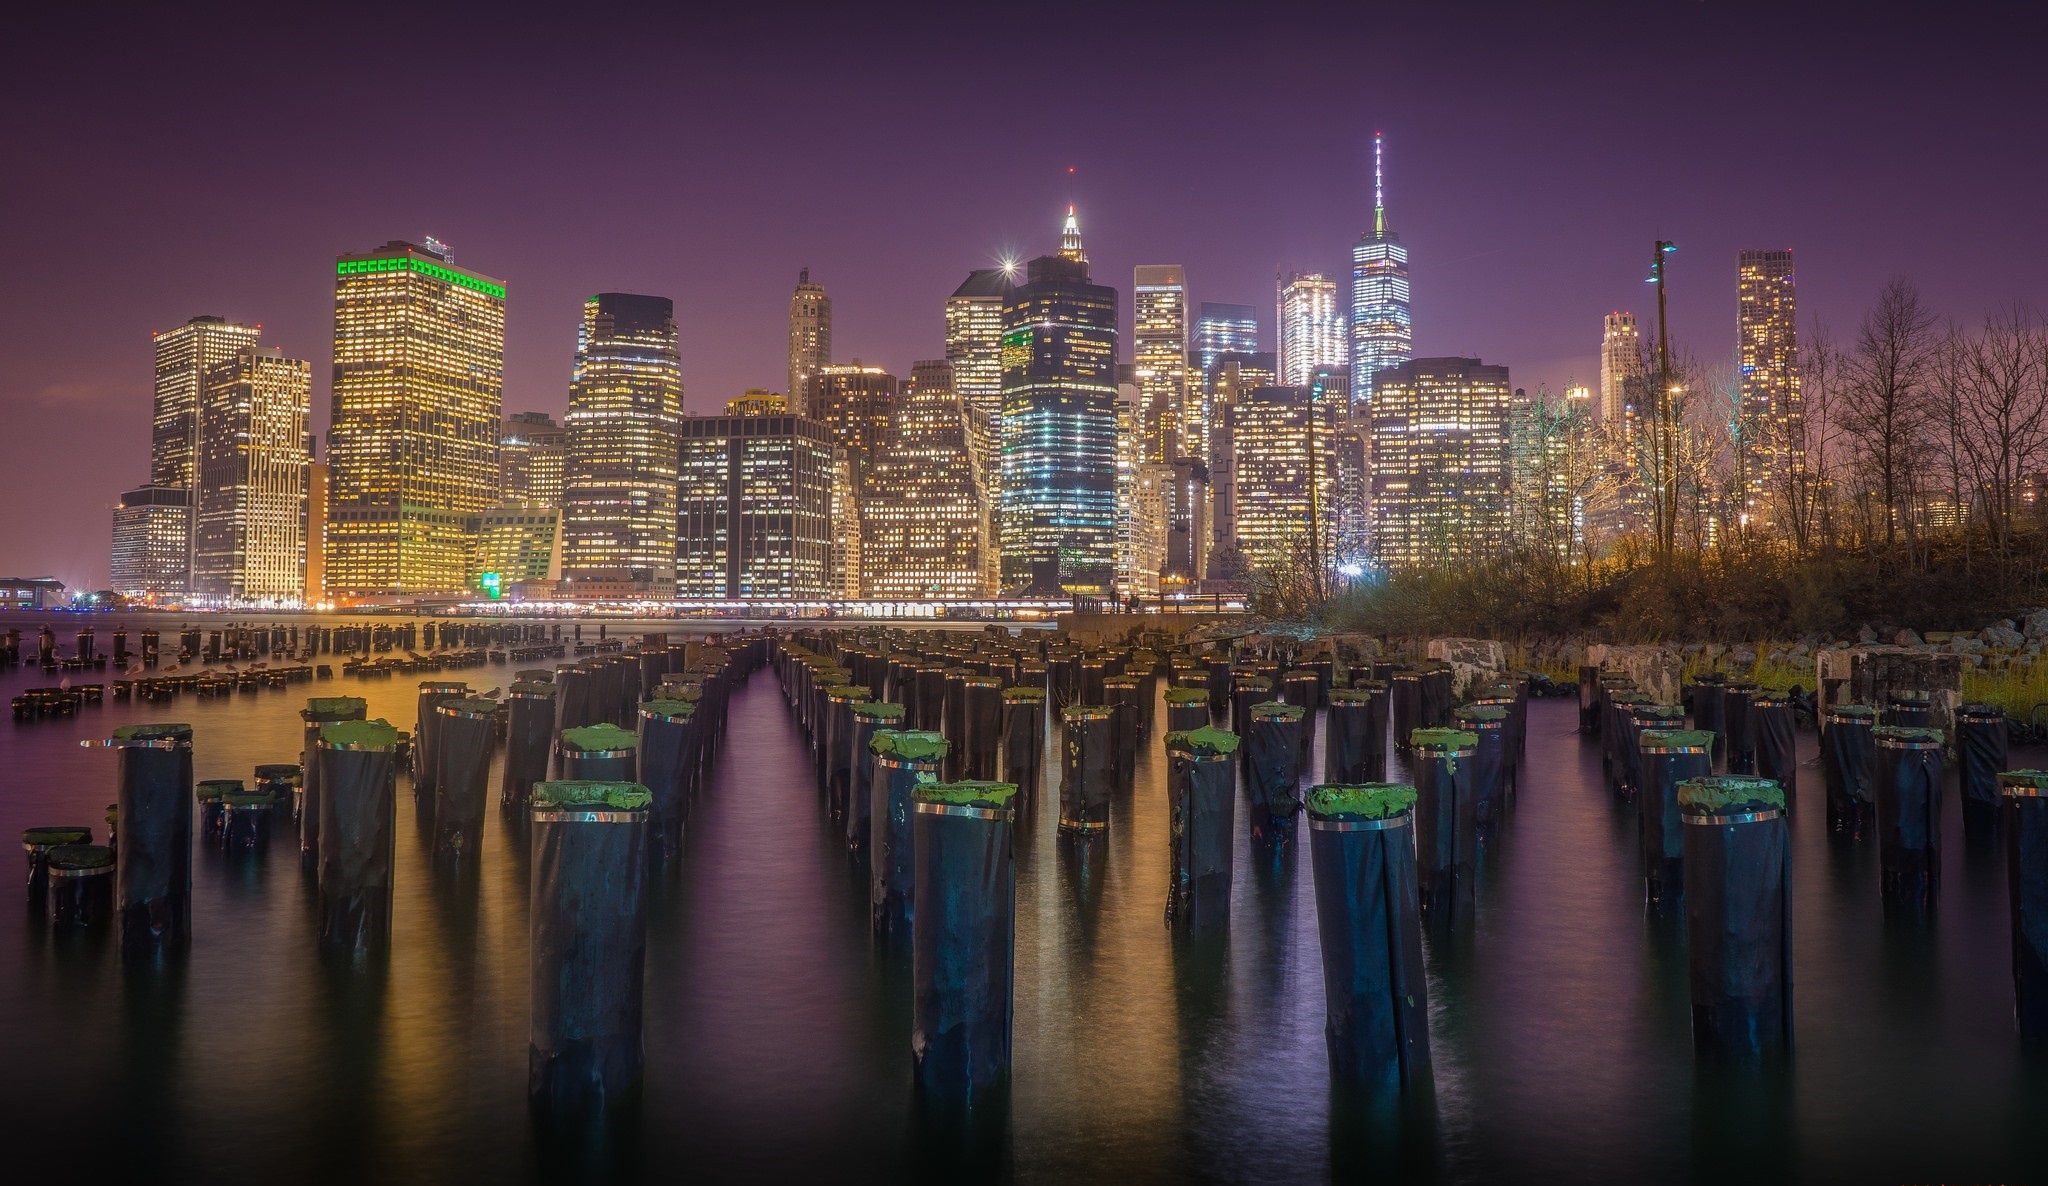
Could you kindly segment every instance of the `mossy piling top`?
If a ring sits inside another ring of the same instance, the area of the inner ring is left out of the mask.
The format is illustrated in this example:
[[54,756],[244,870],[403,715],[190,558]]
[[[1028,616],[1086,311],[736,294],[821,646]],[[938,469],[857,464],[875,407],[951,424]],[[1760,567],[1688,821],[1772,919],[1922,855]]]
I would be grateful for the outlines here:
[[652,803],[652,794],[644,785],[632,782],[597,780],[552,780],[535,783],[530,791],[530,802],[532,806],[569,808],[580,807],[626,810],[644,810]]
[[1751,776],[1725,775],[1684,780],[1677,788],[1676,799],[1681,810],[1694,814],[1713,815],[1731,811],[1783,810],[1786,806],[1786,798],[1782,787],[1776,780]]
[[1366,783],[1349,785],[1327,784],[1312,787],[1306,799],[1306,810],[1313,816],[1326,819],[1333,818],[1381,819],[1394,817],[1412,809],[1419,796],[1414,787],[1405,784],[1387,783]]

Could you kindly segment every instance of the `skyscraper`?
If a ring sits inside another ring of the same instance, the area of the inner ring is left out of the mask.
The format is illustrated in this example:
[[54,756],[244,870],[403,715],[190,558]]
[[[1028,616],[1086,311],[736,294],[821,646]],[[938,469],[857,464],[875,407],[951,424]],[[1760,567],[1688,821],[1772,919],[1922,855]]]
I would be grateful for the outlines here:
[[865,366],[857,359],[850,365],[826,365],[807,378],[803,396],[806,417],[826,426],[833,435],[835,443],[854,456],[856,473],[865,465],[888,434],[899,391],[898,378],[879,367]]
[[394,240],[375,252],[341,255],[336,263],[327,580],[329,595],[340,601],[461,591],[468,571],[470,517],[498,504],[501,479],[498,450],[502,405],[505,286],[501,281],[450,264],[444,251]]
[[1297,546],[1307,542],[1314,557],[1327,567],[1334,552],[1335,517],[1331,512],[1336,493],[1334,420],[1322,413],[1307,387],[1281,385],[1260,387],[1243,393],[1232,408],[1234,452],[1235,539],[1248,562],[1257,567],[1287,559]]
[[1236,542],[1235,453],[1234,407],[1254,390],[1277,385],[1275,358],[1271,352],[1219,355],[1209,372],[1210,386],[1206,399],[1211,416],[1210,451],[1207,461],[1210,481],[1213,538],[1219,546]]
[[895,411],[889,431],[874,458],[860,504],[862,596],[879,599],[965,598],[983,594],[986,568],[983,555],[988,519],[976,483],[950,364],[943,359],[914,362],[908,389]]
[[1737,460],[1743,492],[1742,513],[1757,527],[1771,508],[1773,494],[1784,489],[1783,480],[1804,458],[1804,425],[1796,330],[1796,282],[1792,251],[1786,250],[1743,250],[1738,253],[1740,404],[1736,421],[1739,431]]
[[1305,387],[1318,367],[1349,367],[1350,353],[1343,318],[1339,311],[1337,282],[1319,273],[1296,273],[1281,282],[1278,292],[1278,361],[1283,385]]
[[1248,305],[1205,302],[1199,306],[1190,359],[1196,373],[1189,376],[1190,392],[1182,417],[1182,452],[1212,466],[1217,444],[1219,414],[1213,403],[1217,366],[1224,355],[1251,355],[1259,349],[1256,309]]
[[801,404],[806,380],[831,362],[831,302],[822,285],[811,282],[808,268],[803,268],[792,296],[789,311],[788,395],[799,414],[807,414]]
[[[966,416],[970,447],[975,452],[978,469],[989,486],[997,476],[1002,396],[1003,306],[1013,288],[1014,268],[973,270],[945,303],[945,354],[952,368],[952,383]],[[993,489],[984,491],[993,500]]]
[[[259,345],[260,326],[236,324],[218,316],[200,315],[178,328],[154,334],[155,372],[150,484],[184,490],[186,513],[185,540],[181,548],[152,547],[155,563],[179,554],[176,571],[157,574],[149,583],[184,593],[190,586],[194,534],[191,519],[199,503],[199,453],[202,431],[202,403],[207,373],[214,367],[245,349]],[[149,502],[154,509],[153,530],[161,534],[175,516],[167,508],[170,501]]]
[[1512,392],[1506,367],[1485,365],[1475,358],[1419,358],[1383,372],[1372,403],[1372,498],[1375,558],[1387,568],[1410,567],[1499,548],[1507,539],[1510,456],[1509,421]]
[[304,598],[308,483],[308,426],[311,384],[310,363],[251,346],[207,369],[200,410],[199,499],[194,521],[192,592],[215,602],[297,602]]
[[500,433],[500,461],[503,501],[507,503],[561,507],[567,451],[567,432],[544,412],[522,412],[505,416]]
[[1600,386],[1594,422],[1617,431],[1624,430],[1632,413],[1632,404],[1638,393],[1633,389],[1641,377],[1641,344],[1635,315],[1631,312],[1615,311],[1605,316],[1603,327]]
[[1373,376],[1376,371],[1404,363],[1413,356],[1413,341],[1407,249],[1389,228],[1384,198],[1382,138],[1376,134],[1374,142],[1374,222],[1371,230],[1362,234],[1352,249],[1352,294],[1350,328],[1352,382],[1351,396],[1355,405],[1369,405],[1373,395]]
[[584,302],[566,421],[568,451],[562,499],[562,569],[571,578],[605,577],[646,583],[650,594],[667,597],[674,588],[678,430],[683,398],[677,331],[670,298],[602,292]]
[[1134,269],[1134,372],[1140,393],[1138,413],[1142,461],[1164,464],[1180,453],[1181,422],[1188,396],[1188,309],[1184,269],[1178,265],[1141,265]]
[[186,593],[190,519],[189,492],[184,487],[148,485],[123,493],[113,518],[110,564],[111,588],[125,596],[166,602],[180,599]]
[[679,469],[678,596],[726,599],[818,598],[827,595],[831,537],[829,518],[835,449],[827,429],[814,422],[788,413],[732,416],[685,416],[682,421]]
[[1007,589],[1060,587],[1073,592],[1105,593],[1112,586],[1116,557],[1116,290],[1092,283],[1071,207],[1059,254],[1031,260],[1026,282],[1013,290],[1004,306],[1001,510],[1002,585]]

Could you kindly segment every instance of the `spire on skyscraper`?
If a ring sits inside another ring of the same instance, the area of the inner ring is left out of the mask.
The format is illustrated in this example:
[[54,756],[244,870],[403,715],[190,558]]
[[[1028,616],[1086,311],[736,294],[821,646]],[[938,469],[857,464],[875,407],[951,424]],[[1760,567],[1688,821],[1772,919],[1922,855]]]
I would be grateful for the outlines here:
[[1374,190],[1375,208],[1374,233],[1376,238],[1384,239],[1387,233],[1385,211],[1383,180],[1383,139],[1382,134],[1375,132]]
[[1063,227],[1059,255],[1063,258],[1084,263],[1088,262],[1083,246],[1076,213],[1076,207],[1070,203]]

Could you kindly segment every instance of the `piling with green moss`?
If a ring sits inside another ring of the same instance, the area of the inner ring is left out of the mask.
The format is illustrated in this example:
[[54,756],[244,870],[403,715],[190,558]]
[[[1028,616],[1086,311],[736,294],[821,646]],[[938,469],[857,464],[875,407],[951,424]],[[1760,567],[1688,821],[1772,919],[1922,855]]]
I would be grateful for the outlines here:
[[1306,812],[1326,1004],[1326,1043],[1333,1077],[1348,1085],[1403,1091],[1424,1091],[1431,1077],[1427,985],[1421,950],[1421,896],[1413,826],[1419,795],[1414,787],[1383,783],[1316,786],[1307,797]]
[[300,847],[304,859],[317,862],[321,795],[320,771],[313,759],[325,725],[339,722],[364,720],[366,716],[366,701],[357,697],[310,697],[300,715],[304,724],[302,757],[306,765],[304,784],[299,799]]
[[912,1046],[914,1078],[919,1097],[930,1104],[970,1109],[997,1093],[1008,1081],[1011,1063],[1015,932],[1014,815],[1016,785],[982,780],[917,784],[913,794],[913,821]]
[[1165,917],[1168,925],[1183,934],[1195,936],[1221,932],[1228,924],[1234,859],[1235,753],[1239,740],[1235,734],[1202,725],[1194,730],[1170,732],[1165,739],[1168,773],[1170,875]]
[[1707,779],[1712,773],[1713,734],[1703,730],[1653,729],[1640,732],[1638,746],[1643,775],[1639,835],[1645,901],[1650,911],[1676,917],[1681,906],[1684,884],[1685,829],[1678,802],[1679,788],[1694,780]]
[[194,828],[193,740],[191,726],[179,723],[122,726],[107,743],[117,752],[117,805],[121,828],[114,889],[124,955],[133,959],[156,960],[174,956],[188,948],[191,936],[191,856]]
[[1476,799],[1472,779],[1477,737],[1472,732],[1452,729],[1426,728],[1410,732],[1410,746],[1418,800],[1415,816],[1421,918],[1433,927],[1449,930],[1469,924],[1474,912],[1478,858]]
[[1062,834],[1089,836],[1104,833],[1110,825],[1110,806],[1114,780],[1113,709],[1102,705],[1069,705],[1061,710],[1063,761],[1059,829]]
[[1706,777],[1682,781],[1675,796],[1683,823],[1683,858],[1693,1030],[1697,1052],[1710,1059],[1750,1062],[1784,1055],[1792,1044],[1792,936],[1790,894],[1790,860],[1784,791],[1772,780],[1744,776]]
[[910,937],[914,906],[914,792],[921,782],[936,782],[950,743],[941,733],[927,731],[878,729],[869,739],[872,768],[870,784],[869,873],[871,927],[883,941],[901,941]]
[[1933,912],[1938,890],[1940,865],[1940,810],[1943,772],[1943,733],[1932,728],[1881,726],[1872,732],[1876,750],[1875,805],[1876,828],[1880,844],[1880,882],[1883,905],[1888,914],[1919,916]]
[[1995,776],[2001,793],[2001,820],[2007,880],[2015,1023],[2022,1042],[2033,1051],[2048,1049],[2048,770],[2027,769],[2001,772]]
[[317,861],[321,950],[347,961],[381,956],[388,952],[391,931],[395,859],[396,783],[398,771],[398,731],[383,720],[326,724],[311,756],[325,790],[320,801],[322,843]]

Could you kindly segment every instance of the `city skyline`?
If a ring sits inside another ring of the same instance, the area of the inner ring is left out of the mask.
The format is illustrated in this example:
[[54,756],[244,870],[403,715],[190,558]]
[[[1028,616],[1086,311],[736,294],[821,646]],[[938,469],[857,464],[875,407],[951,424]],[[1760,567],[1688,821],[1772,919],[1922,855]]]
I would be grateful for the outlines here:
[[[496,84],[504,104],[463,105],[458,75],[421,76],[406,100],[450,113],[438,134],[400,148],[401,169],[374,174],[354,168],[401,99],[340,100],[339,84],[305,82],[352,45],[353,20],[211,35],[223,45],[287,37],[305,46],[285,94],[255,105],[254,79],[172,77],[166,66],[196,33],[146,19],[96,42],[96,70],[125,81],[81,102],[57,106],[59,59],[35,63],[5,84],[29,116],[7,132],[14,154],[45,166],[5,200],[13,224],[39,227],[18,261],[10,318],[0,319],[5,394],[37,435],[81,419],[109,426],[87,460],[28,457],[17,480],[30,487],[79,488],[81,505],[60,507],[52,530],[0,527],[0,554],[87,588],[105,584],[105,532],[114,494],[141,481],[149,442],[126,428],[145,393],[149,335],[203,312],[264,326],[266,343],[314,363],[314,432],[327,439],[329,302],[318,267],[352,245],[438,234],[462,260],[509,279],[505,409],[566,412],[576,308],[594,291],[673,293],[690,413],[709,414],[749,387],[784,387],[790,279],[804,266],[833,293],[835,362],[857,355],[897,373],[944,350],[938,309],[968,271],[1035,252],[1072,195],[1088,228],[1095,273],[1120,284],[1134,266],[1169,258],[1187,269],[1188,301],[1262,304],[1276,262],[1348,275],[1344,249],[1369,224],[1372,132],[1386,132],[1395,223],[1415,259],[1416,354],[1499,358],[1526,388],[1596,380],[1597,340],[1584,326],[1613,308],[1643,310],[1640,257],[1651,238],[1673,238],[1672,333],[1710,362],[1732,362],[1734,282],[1726,263],[1741,249],[1797,249],[1802,273],[1800,308],[1844,331],[1890,274],[1914,275],[1932,302],[1965,318],[2034,293],[2036,243],[2004,243],[1985,227],[2019,220],[2041,164],[2024,155],[2004,166],[2007,185],[1963,200],[1894,183],[1905,144],[1948,171],[1983,172],[2002,134],[1964,114],[2014,104],[1999,95],[2022,75],[1975,55],[1968,71],[1929,51],[1936,77],[1910,103],[1882,92],[1868,63],[1943,44],[1946,28],[1912,31],[1880,13],[1849,27],[1797,13],[1760,48],[1748,34],[1761,9],[1642,13],[1624,24],[1499,13],[1484,43],[1420,49],[1406,18],[1389,18],[1383,35],[1411,46],[1357,86],[1301,68],[1310,117],[1278,128],[1249,83],[1217,82],[1122,110],[1076,132],[1074,99],[939,201],[927,195],[929,168],[888,168],[875,151],[907,135],[940,165],[962,159],[964,111],[925,115],[931,82],[864,83],[806,134],[835,142],[821,154],[775,151],[811,101],[771,85],[783,70],[810,71],[822,85],[848,71],[848,45],[880,46],[902,31],[881,20],[843,36],[776,40],[779,66],[735,92],[768,62],[691,53],[687,82],[648,67],[665,25],[628,50],[566,35],[543,71],[533,54],[510,53]],[[167,183],[139,190],[107,181],[134,141],[124,122],[139,92],[164,105],[225,102],[296,165],[286,186],[222,199],[197,163],[168,162]],[[652,110],[737,93],[747,111],[685,122],[671,159],[606,187],[560,179],[570,153],[590,153],[550,111],[594,85],[615,101],[676,91]],[[1132,147],[1131,129],[1166,119],[1227,136],[1257,128],[1275,157],[1315,163],[1163,192],[1156,179],[1182,170],[1182,147]],[[1240,52],[1246,68],[1337,60],[1365,18],[1333,17],[1325,49],[1254,29]],[[1619,104],[1588,68],[1654,52],[1679,102]],[[1782,80],[1751,96],[1720,66],[1732,46]],[[1623,142],[1673,145],[1664,178],[1611,150]],[[1543,57],[1545,85],[1479,81],[1494,67]],[[821,208],[807,179],[827,167],[860,179]],[[1167,31],[1136,72],[1149,79],[1196,30]],[[1741,167],[1770,138],[1773,183],[1761,191]],[[1105,47],[1145,43],[1136,24],[1106,17]],[[1045,33],[1015,33],[1019,62]],[[421,24],[466,41],[477,29]],[[97,281],[118,260],[121,285]]]

